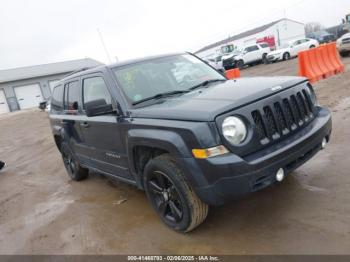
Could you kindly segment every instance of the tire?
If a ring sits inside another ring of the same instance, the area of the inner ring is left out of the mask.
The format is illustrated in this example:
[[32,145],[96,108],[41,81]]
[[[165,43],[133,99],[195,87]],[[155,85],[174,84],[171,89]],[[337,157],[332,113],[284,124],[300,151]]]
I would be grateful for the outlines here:
[[350,52],[339,52],[339,53],[341,57],[345,57],[349,56]]
[[146,195],[155,211],[164,223],[173,230],[184,233],[192,230],[201,224],[205,219],[208,213],[209,207],[200,200],[187,181],[184,174],[175,161],[169,154],[164,154],[150,160],[145,167],[143,179]]
[[315,45],[311,45],[310,48],[310,49],[315,48]]
[[238,60],[236,63],[236,67],[241,70],[242,69],[244,68],[244,61],[242,60]]
[[269,62],[267,58],[267,54],[263,54],[262,58],[262,62],[265,64],[269,64]]
[[285,61],[290,59],[290,54],[287,52],[286,51],[283,55],[283,60]]
[[86,179],[88,176],[88,169],[81,167],[81,166],[70,149],[67,143],[62,143],[61,148],[61,153],[63,161],[64,164],[68,174],[72,180],[76,181],[80,181]]

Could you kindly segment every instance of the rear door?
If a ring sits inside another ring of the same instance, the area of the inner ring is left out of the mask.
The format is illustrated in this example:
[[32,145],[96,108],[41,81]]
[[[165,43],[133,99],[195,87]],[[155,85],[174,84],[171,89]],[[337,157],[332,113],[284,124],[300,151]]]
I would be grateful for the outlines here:
[[80,95],[81,91],[80,78],[71,79],[64,83],[64,87],[63,104],[64,110],[64,114],[61,121],[62,125],[65,130],[65,132],[68,136],[68,141],[73,149],[75,154],[79,157],[82,153],[83,139],[80,125],[81,115],[81,97]]
[[[89,160],[94,167],[104,172],[117,176],[129,179],[131,178],[128,168],[127,155],[124,142],[121,138],[121,130],[123,127],[123,122],[119,121],[117,116],[114,114],[110,114],[101,116],[87,117],[85,113],[82,119],[81,126],[84,138],[84,145],[85,155],[89,156]],[[112,104],[115,109],[116,105],[111,96],[107,81],[102,73],[96,73],[82,77],[82,90],[83,112],[85,112],[85,103],[95,100],[102,99],[106,100],[106,104]]]
[[247,65],[247,63],[251,63],[256,61],[261,60],[262,57],[261,52],[258,46],[257,45],[253,45],[248,47],[245,49],[244,60],[244,61]]
[[3,90],[0,90],[0,114],[9,112],[9,109],[5,95]]
[[39,103],[43,101],[43,98],[39,84],[30,84],[32,85],[19,86],[14,88],[15,93],[20,109],[24,109],[38,107]]

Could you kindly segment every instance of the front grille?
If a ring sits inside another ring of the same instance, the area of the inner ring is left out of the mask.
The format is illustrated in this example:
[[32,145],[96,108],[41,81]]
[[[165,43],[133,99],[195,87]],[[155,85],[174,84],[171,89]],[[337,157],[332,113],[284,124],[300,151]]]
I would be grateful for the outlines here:
[[223,67],[230,67],[234,65],[235,63],[235,61],[233,57],[231,58],[230,58],[223,60]]
[[342,41],[343,44],[350,43],[350,38],[344,38]]
[[308,92],[303,89],[279,101],[273,103],[269,105],[265,105],[262,109],[254,110],[251,113],[254,124],[255,132],[261,143],[262,144],[278,139],[300,128],[313,118],[313,106]]

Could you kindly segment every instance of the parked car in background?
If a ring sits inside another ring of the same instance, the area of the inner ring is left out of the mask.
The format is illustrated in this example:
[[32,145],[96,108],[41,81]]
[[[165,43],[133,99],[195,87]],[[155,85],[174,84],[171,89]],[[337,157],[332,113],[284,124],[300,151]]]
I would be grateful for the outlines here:
[[298,52],[306,50],[317,47],[319,46],[319,42],[316,40],[308,38],[305,38],[301,39],[295,40],[283,45],[278,49],[269,53],[268,52],[267,59],[269,62],[273,62],[281,60],[287,60],[298,55]]
[[348,56],[350,53],[350,33],[347,33],[345,34],[337,40],[337,46],[339,53],[342,57]]
[[204,60],[208,62],[208,64],[215,68],[218,71],[223,73],[225,70],[222,63],[222,59],[223,55],[221,54],[222,55],[218,55],[204,59]]
[[258,43],[260,44],[255,44],[245,47],[242,52],[236,51],[222,57],[223,68],[224,66],[225,70],[228,70],[234,68],[236,68],[243,69],[245,65],[251,65],[262,62],[267,62],[266,56],[271,50],[268,44],[266,43]]
[[333,42],[336,40],[335,36],[324,30],[319,31],[315,32],[314,32],[310,34],[310,38],[313,39],[317,40],[320,44],[328,43]]

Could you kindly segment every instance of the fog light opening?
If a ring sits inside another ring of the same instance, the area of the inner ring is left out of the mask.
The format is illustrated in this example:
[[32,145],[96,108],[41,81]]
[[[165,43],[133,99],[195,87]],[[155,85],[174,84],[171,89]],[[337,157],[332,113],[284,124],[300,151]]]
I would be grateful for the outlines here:
[[280,182],[284,179],[285,175],[284,169],[282,168],[278,169],[278,170],[276,174],[276,179],[279,183]]
[[322,149],[326,149],[325,148],[327,144],[327,139],[325,138],[323,138],[321,146]]

